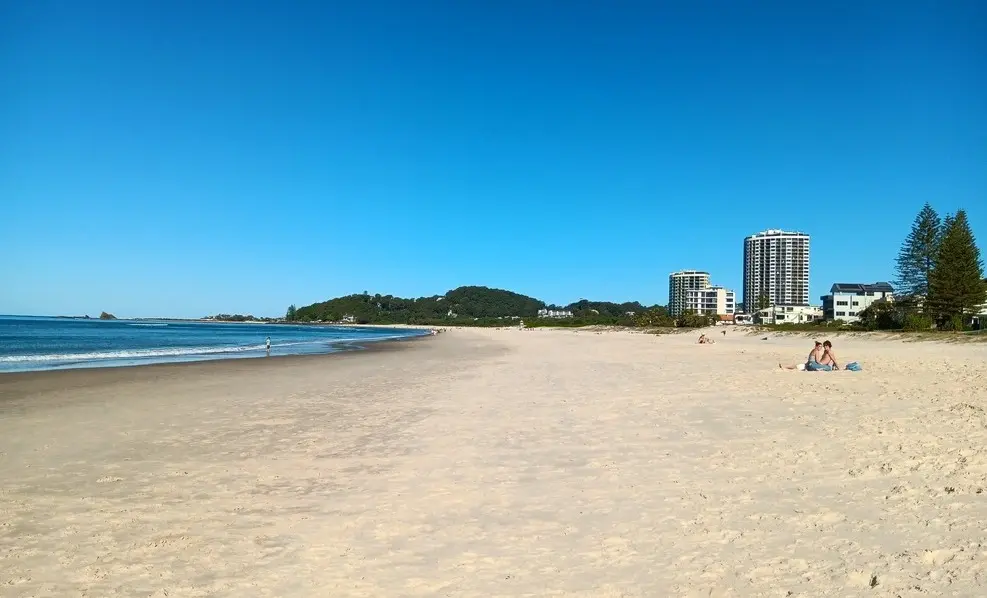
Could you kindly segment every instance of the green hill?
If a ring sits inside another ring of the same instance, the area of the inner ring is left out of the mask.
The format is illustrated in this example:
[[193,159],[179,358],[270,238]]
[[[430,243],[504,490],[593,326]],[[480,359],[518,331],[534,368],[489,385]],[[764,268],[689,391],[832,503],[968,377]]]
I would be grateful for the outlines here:
[[509,291],[477,286],[466,286],[449,291],[445,296],[445,300],[450,310],[462,316],[480,318],[495,318],[516,316],[523,317],[536,317],[538,310],[546,308],[545,303],[537,299]]
[[456,319],[490,318],[494,319],[514,316],[533,317],[546,304],[536,299],[508,291],[483,287],[460,287],[440,296],[413,298],[403,298],[390,295],[371,295],[367,293],[340,297],[298,308],[291,319],[299,321],[338,321],[347,316],[352,316],[358,323],[400,323],[423,324]]

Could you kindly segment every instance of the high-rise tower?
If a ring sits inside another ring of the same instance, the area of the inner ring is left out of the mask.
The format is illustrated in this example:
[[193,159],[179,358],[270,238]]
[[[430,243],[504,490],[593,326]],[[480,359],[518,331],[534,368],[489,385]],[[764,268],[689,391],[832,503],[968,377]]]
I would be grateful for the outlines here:
[[745,311],[752,313],[758,309],[762,296],[767,298],[768,305],[809,305],[809,271],[810,239],[809,234],[772,229],[746,237],[744,243],[743,299]]

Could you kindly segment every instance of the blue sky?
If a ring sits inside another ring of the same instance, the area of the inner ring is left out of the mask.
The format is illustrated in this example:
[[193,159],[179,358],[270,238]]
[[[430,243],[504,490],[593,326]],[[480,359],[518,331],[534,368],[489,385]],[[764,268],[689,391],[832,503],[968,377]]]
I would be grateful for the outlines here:
[[987,241],[987,2],[920,2],[543,2],[526,0],[329,2],[0,2],[0,246],[0,313],[197,316],[223,311],[278,316],[288,306],[364,290],[410,296],[435,294],[466,283],[508,288],[560,304],[583,298],[665,303],[668,272],[684,268],[708,269],[716,282],[740,290],[743,237],[768,228],[797,229],[812,234],[812,296],[823,294],[833,282],[888,280],[899,244],[924,201],[945,212],[964,207],[984,249]]

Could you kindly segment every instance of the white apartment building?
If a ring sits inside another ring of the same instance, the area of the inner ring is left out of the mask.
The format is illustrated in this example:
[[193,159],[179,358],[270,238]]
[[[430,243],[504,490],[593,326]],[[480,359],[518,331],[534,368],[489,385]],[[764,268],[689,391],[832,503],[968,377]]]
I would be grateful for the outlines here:
[[750,312],[756,311],[759,297],[766,296],[770,305],[809,305],[809,293],[810,239],[808,234],[774,229],[770,229],[745,238],[744,244],[743,299],[745,309]]
[[710,276],[708,272],[693,270],[684,270],[669,274],[669,300],[668,307],[669,313],[673,316],[680,316],[687,308],[687,292],[691,290],[702,290],[710,287]]
[[880,300],[893,301],[894,290],[888,282],[879,282],[874,284],[836,283],[831,288],[831,294],[822,297],[824,316],[826,320],[842,320],[849,323],[859,321],[859,314],[873,303]]
[[686,294],[685,309],[704,315],[735,315],[735,292],[715,285],[704,289],[687,289]]
[[807,323],[824,319],[824,312],[822,306],[796,305],[775,305],[757,312],[759,321],[764,324],[798,324]]

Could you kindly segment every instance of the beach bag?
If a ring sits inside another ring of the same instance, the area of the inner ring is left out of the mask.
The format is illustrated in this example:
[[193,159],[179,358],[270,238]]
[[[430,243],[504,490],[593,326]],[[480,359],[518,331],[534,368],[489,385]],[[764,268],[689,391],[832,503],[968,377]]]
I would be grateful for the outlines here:
[[861,371],[862,369],[861,365],[857,362],[853,362],[846,364],[845,369],[849,371]]

